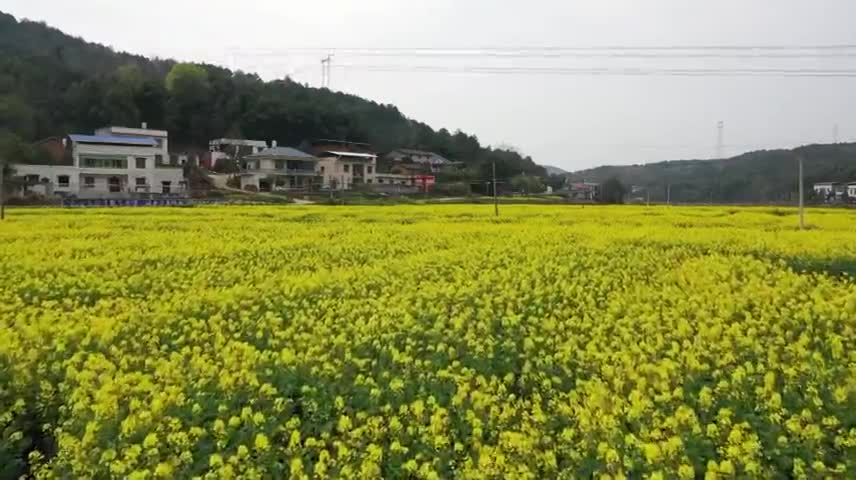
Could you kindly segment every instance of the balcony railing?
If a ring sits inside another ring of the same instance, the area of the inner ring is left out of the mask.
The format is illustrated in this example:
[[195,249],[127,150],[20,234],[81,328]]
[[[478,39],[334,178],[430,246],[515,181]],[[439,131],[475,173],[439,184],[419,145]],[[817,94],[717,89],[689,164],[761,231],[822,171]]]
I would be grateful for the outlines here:
[[304,169],[284,168],[282,169],[243,169],[240,173],[260,174],[277,175],[316,175],[315,169]]
[[183,165],[178,164],[162,163],[156,163],[154,168],[169,168],[178,169],[183,168]]

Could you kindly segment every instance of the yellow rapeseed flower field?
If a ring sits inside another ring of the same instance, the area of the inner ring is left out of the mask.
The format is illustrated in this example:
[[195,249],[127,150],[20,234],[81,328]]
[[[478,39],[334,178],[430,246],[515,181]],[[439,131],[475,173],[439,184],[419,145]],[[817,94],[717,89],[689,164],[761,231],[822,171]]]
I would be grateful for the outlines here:
[[797,231],[795,211],[774,208],[506,206],[497,220],[490,205],[378,207],[202,207],[182,209],[14,210],[0,229],[0,479],[25,474],[37,478],[592,478],[856,478],[856,282],[856,214],[845,210],[810,210],[811,230]]

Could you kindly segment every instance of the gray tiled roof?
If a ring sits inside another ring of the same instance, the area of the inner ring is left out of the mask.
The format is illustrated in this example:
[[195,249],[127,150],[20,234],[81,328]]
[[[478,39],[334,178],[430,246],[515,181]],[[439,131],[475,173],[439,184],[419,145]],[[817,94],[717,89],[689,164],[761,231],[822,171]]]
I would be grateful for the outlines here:
[[311,155],[291,147],[269,147],[255,154],[249,155],[248,158],[257,157],[277,157],[300,158],[304,158],[308,160],[316,158]]

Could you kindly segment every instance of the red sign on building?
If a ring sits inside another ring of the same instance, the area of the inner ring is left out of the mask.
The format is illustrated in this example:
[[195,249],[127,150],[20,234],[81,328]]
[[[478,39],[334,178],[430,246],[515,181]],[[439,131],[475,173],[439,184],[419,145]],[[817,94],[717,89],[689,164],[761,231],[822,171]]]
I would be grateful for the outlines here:
[[425,175],[418,175],[413,177],[415,184],[420,187],[423,192],[428,192],[432,189],[436,182],[435,176]]

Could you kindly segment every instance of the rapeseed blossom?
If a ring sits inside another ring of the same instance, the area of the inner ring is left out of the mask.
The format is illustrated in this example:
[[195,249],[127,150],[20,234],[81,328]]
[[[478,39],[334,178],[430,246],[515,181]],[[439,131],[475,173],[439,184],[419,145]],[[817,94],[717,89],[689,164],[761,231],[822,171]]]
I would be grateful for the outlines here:
[[[811,210],[812,230],[796,231],[794,212],[786,209],[538,206],[506,207],[498,220],[489,207],[444,205],[384,208],[266,207],[106,210],[15,210],[0,232],[0,465],[20,464],[34,478],[677,478],[848,478],[856,476],[856,283],[856,215],[846,210]],[[30,451],[33,431],[57,447]]]

